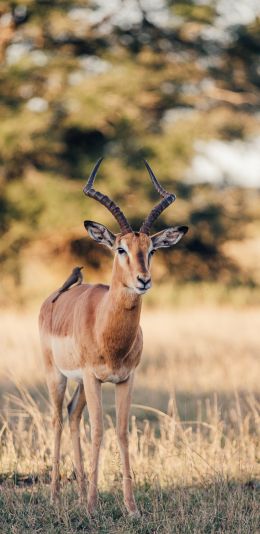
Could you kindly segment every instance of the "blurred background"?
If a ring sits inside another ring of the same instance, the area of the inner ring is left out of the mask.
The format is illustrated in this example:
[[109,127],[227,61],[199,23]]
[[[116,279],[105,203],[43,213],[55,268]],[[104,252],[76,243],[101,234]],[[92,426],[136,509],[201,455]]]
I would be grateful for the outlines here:
[[[259,476],[260,310],[260,0],[88,0],[34,0],[0,2],[0,269],[0,335],[1,339],[0,392],[4,395],[1,412],[3,451],[0,480],[31,480],[31,475],[45,479],[51,465],[51,422],[44,372],[41,364],[37,319],[40,303],[65,280],[75,265],[84,265],[84,281],[109,283],[112,264],[111,253],[87,237],[83,224],[84,219],[97,220],[117,232],[116,222],[105,208],[84,196],[82,189],[93,166],[100,155],[105,157],[96,180],[96,188],[109,195],[121,206],[136,230],[158,199],[142,161],[146,158],[165,188],[177,193],[177,201],[156,221],[154,232],[174,224],[190,225],[189,233],[175,248],[158,252],[152,262],[153,287],[144,300],[142,323],[144,334],[144,353],[136,377],[132,414],[131,441],[135,456],[134,472],[141,484],[148,480],[154,488],[155,471],[161,484],[203,485],[214,476],[243,482],[241,492],[250,498],[253,478]],[[102,469],[102,487],[109,490],[118,483],[119,457],[115,463],[114,387],[106,383],[103,387],[107,454]],[[68,478],[74,465],[68,436],[63,453],[63,470]],[[234,509],[238,521],[237,509],[249,510],[240,497]],[[238,525],[231,514],[232,532],[240,532],[241,518]],[[83,434],[85,450],[89,450],[89,436]],[[173,515],[182,519],[186,515],[182,511]],[[226,502],[231,494],[227,485]],[[203,510],[194,499],[196,510]],[[106,469],[114,473],[108,479]],[[256,532],[251,524],[248,533]]]
[[179,1],[122,0],[72,1],[25,0],[0,3],[0,111],[0,220],[1,306],[34,306],[64,281],[73,266],[84,263],[86,281],[110,281],[111,254],[87,238],[83,225],[84,218],[96,219],[118,232],[115,222],[106,209],[83,196],[82,189],[97,157],[106,156],[97,180],[97,188],[111,195],[121,206],[136,229],[158,198],[144,167],[143,158],[147,159],[164,186],[177,194],[177,202],[156,221],[154,232],[170,224],[189,224],[189,234],[175,249],[158,253],[153,267],[154,287],[146,301],[148,305],[164,304],[175,305],[203,302],[232,303],[236,305],[259,304],[260,214],[260,102],[259,98],[260,78],[260,26],[258,1],[191,0]]
[[188,224],[191,230],[175,248],[158,252],[153,261],[153,288],[144,299],[143,325],[145,337],[144,359],[137,379],[136,400],[166,410],[169,398],[177,388],[180,410],[189,400],[214,392],[230,394],[233,390],[258,392],[259,374],[260,236],[260,66],[259,62],[260,36],[259,2],[252,0],[237,2],[189,0],[177,2],[139,0],[56,1],[28,1],[0,2],[1,107],[0,142],[0,192],[1,332],[3,340],[2,370],[32,384],[32,375],[41,385],[44,381],[43,370],[39,365],[39,345],[36,321],[40,304],[47,295],[61,285],[75,265],[84,265],[85,281],[110,283],[112,260],[111,253],[87,237],[83,224],[84,219],[98,220],[117,232],[116,222],[105,208],[84,196],[82,189],[97,158],[105,156],[95,186],[119,203],[136,230],[158,198],[144,166],[143,157],[147,159],[164,186],[177,194],[177,201],[156,221],[154,232],[173,224]]

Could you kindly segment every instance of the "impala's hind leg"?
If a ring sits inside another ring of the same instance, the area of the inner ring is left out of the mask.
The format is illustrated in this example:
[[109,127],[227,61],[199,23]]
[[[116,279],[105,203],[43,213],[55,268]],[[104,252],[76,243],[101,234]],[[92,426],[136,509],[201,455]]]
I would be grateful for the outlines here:
[[77,479],[79,486],[80,499],[83,500],[86,495],[86,489],[84,467],[81,448],[80,439],[80,422],[83,410],[86,404],[86,401],[83,383],[80,383],[75,391],[71,400],[67,408],[68,408],[69,422],[72,442],[73,446]]
[[47,383],[53,410],[54,445],[51,490],[51,497],[52,501],[56,500],[59,494],[60,487],[59,480],[60,449],[62,429],[62,409],[67,380],[58,370],[55,366],[48,370],[47,379]]

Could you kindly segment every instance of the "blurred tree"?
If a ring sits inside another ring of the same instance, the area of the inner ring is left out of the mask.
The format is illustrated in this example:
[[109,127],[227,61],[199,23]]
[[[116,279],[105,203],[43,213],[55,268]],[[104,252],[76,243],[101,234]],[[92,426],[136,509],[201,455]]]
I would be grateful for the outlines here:
[[[241,239],[252,216],[246,190],[242,196],[238,189],[224,191],[213,186],[190,185],[184,178],[193,155],[195,139],[241,139],[258,131],[255,112],[259,110],[259,70],[256,63],[259,50],[259,20],[247,25],[227,26],[222,37],[217,36],[217,3],[207,2],[201,4],[191,0],[161,2],[156,5],[138,0],[129,12],[125,2],[83,2],[68,0],[60,0],[54,3],[48,0],[13,0],[12,4],[3,1],[0,8],[0,59],[2,63],[0,75],[1,110],[0,141],[0,170],[2,187],[6,189],[1,198],[2,264],[9,271],[11,258],[17,265],[24,242],[41,239],[54,229],[66,231],[72,254],[81,256],[87,253],[85,242],[72,239],[64,220],[64,207],[58,205],[60,188],[70,190],[70,180],[78,184],[79,195],[85,178],[94,162],[101,155],[108,156],[103,172],[102,190],[109,190],[128,212],[137,227],[158,197],[143,169],[142,158],[147,158],[166,187],[175,190],[179,198],[173,211],[165,214],[155,227],[155,231],[172,222],[172,216],[177,222],[190,224],[191,230],[183,246],[161,258],[168,270],[180,265],[177,276],[184,280],[220,279],[245,281],[244,274],[223,254],[222,245],[228,239]],[[75,196],[68,198],[73,219],[78,222],[79,209],[95,212],[96,207],[88,205],[83,197],[76,201]],[[24,187],[28,191],[28,175],[34,182],[29,201],[22,206],[18,195]],[[49,214],[53,199],[57,199],[55,222]],[[49,202],[43,194],[43,185],[51,183]],[[43,227],[41,221],[42,215],[52,223]],[[95,249],[97,268],[102,253]],[[93,264],[93,251],[88,250],[89,260]]]

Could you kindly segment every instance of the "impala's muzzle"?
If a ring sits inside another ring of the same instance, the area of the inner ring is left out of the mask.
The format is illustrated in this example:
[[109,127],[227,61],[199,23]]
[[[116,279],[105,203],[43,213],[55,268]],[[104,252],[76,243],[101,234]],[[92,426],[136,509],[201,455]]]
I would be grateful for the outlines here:
[[151,282],[151,278],[150,274],[146,274],[148,275],[137,275],[137,283],[136,288],[140,293],[144,293],[149,289],[150,289],[152,284]]

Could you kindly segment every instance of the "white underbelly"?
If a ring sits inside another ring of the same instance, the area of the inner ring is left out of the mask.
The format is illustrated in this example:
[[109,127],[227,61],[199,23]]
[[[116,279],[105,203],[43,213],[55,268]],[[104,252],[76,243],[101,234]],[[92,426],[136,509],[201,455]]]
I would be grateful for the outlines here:
[[71,378],[75,380],[82,380],[82,371],[79,367],[79,359],[76,348],[74,339],[70,336],[51,336],[50,343],[52,351],[55,364],[62,374],[68,378]]
[[119,376],[115,374],[111,374],[102,379],[95,373],[94,373],[97,379],[102,381],[103,382],[110,382],[116,384],[122,381],[122,380]]
[[[129,376],[125,374],[108,374],[101,376],[99,375],[101,374],[94,371],[96,370],[92,370],[96,378],[102,382],[109,382],[115,384],[119,383],[126,380]],[[59,368],[59,370],[66,378],[74,380],[78,382],[82,382],[83,380],[83,374],[82,369],[68,370]]]
[[[56,366],[65,377],[79,382],[83,381],[83,370],[79,366],[79,356],[76,349],[74,338],[69,336],[52,336],[49,340]],[[130,374],[130,369],[123,366],[120,368],[115,370],[105,364],[100,364],[93,367],[86,366],[86,371],[88,370],[94,374],[96,378],[102,382],[110,382],[116,384],[127,380]]]
[[83,376],[82,369],[78,368],[80,369],[68,370],[59,368],[59,370],[66,378],[71,379],[72,379],[78,382],[82,382],[83,380]]
[[103,382],[110,382],[116,384],[124,381],[129,377],[130,371],[130,370],[124,367],[115,372],[114,372],[106,365],[102,364],[93,368],[93,372],[97,379],[98,379]]

